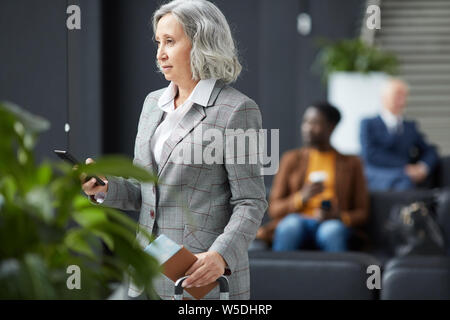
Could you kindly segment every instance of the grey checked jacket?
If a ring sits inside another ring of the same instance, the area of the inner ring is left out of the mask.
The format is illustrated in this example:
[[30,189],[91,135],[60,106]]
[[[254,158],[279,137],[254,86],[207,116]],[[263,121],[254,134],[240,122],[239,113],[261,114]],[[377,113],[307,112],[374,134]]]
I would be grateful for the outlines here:
[[[204,131],[211,128],[219,130],[222,134],[224,142],[233,137],[227,136],[227,129],[261,129],[262,125],[261,113],[255,102],[243,94],[220,81],[217,81],[210,97],[207,107],[194,104],[177,126],[164,145],[159,166],[152,159],[150,148],[150,140],[162,118],[163,112],[156,104],[164,89],[150,93],[145,100],[139,122],[135,145],[134,163],[158,175],[159,182],[157,186],[119,177],[108,177],[108,191],[103,204],[120,209],[140,211],[139,224],[154,235],[164,234],[179,244],[196,253],[214,250],[221,254],[227,263],[231,273],[228,277],[230,285],[230,299],[250,299],[250,283],[248,253],[249,244],[254,239],[267,205],[265,189],[260,162],[251,165],[249,149],[244,154],[229,152],[228,148],[223,148],[223,163],[204,164],[184,164],[178,159],[186,142],[196,149],[193,136],[200,127]],[[174,283],[163,275],[153,282],[156,291],[162,299],[171,299],[173,295]],[[217,286],[204,299],[219,299],[219,292]],[[137,232],[137,240],[143,248],[148,244],[148,240]],[[131,284],[129,294],[135,296],[143,291]],[[208,147],[208,141],[202,140],[201,151]]]

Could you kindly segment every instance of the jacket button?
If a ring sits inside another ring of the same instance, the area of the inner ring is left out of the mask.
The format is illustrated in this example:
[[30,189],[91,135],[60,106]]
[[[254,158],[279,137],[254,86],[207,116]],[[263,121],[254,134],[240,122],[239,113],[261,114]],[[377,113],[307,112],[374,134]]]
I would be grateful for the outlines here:
[[155,213],[154,210],[150,210],[150,214],[151,218],[154,218]]

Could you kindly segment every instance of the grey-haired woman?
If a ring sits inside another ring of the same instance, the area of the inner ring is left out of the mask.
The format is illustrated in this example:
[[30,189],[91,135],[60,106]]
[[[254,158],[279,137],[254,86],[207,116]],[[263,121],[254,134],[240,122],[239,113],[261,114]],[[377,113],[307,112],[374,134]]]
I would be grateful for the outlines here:
[[[241,71],[234,42],[226,19],[220,10],[211,2],[203,0],[176,0],[161,6],[153,15],[154,38],[158,47],[156,59],[158,68],[170,83],[168,87],[149,94],[145,100],[139,123],[135,146],[134,162],[158,174],[159,184],[155,186],[119,177],[105,177],[106,186],[96,186],[93,180],[84,183],[83,189],[92,199],[120,209],[140,211],[139,225],[156,235],[164,234],[195,253],[198,259],[187,272],[188,278],[183,282],[187,287],[208,285],[224,273],[228,275],[231,299],[248,299],[250,295],[249,263],[247,249],[256,234],[267,205],[260,163],[249,161],[253,156],[247,148],[242,152],[234,152],[225,146],[230,139],[240,138],[250,130],[260,130],[262,123],[260,110],[254,101],[228,85],[236,80]],[[188,145],[194,149],[200,145],[203,155],[208,149],[208,138],[203,137],[199,144],[194,135],[200,128],[203,132],[213,129],[222,135],[223,146],[215,149],[221,159],[212,163],[197,160],[190,163],[180,163],[177,158]],[[164,276],[153,282],[157,292],[163,299],[171,299],[173,292],[173,283]],[[217,299],[219,295],[217,287],[207,295],[205,299]],[[135,296],[142,292],[139,288],[131,286],[128,294]],[[147,240],[138,233],[138,240],[142,246],[147,245]]]

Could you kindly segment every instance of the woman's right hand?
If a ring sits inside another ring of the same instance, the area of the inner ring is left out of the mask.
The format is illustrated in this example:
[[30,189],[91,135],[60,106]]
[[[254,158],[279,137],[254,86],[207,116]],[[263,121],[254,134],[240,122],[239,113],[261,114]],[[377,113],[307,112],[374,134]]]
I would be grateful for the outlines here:
[[[86,195],[90,196],[94,196],[96,194],[100,192],[106,193],[108,189],[108,183],[107,179],[103,176],[99,176],[99,178],[103,180],[106,184],[104,186],[98,185],[96,183],[96,179],[94,178],[89,179],[91,180],[85,181],[86,177],[87,176],[83,174],[81,178],[82,184],[82,189]],[[92,158],[87,158],[85,162],[87,164],[93,163],[95,162]]]

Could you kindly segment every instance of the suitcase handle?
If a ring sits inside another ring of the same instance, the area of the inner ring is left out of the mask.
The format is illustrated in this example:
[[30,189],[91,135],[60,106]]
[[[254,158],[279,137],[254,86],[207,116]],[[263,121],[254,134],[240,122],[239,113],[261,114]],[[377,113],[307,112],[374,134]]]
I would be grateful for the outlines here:
[[[228,280],[225,276],[221,275],[216,281],[220,282],[219,283],[220,291],[220,300],[229,300],[229,284]],[[184,289],[182,286],[183,281],[189,277],[185,276],[180,278],[175,282],[175,287],[174,300],[182,300],[183,298],[183,293]]]

